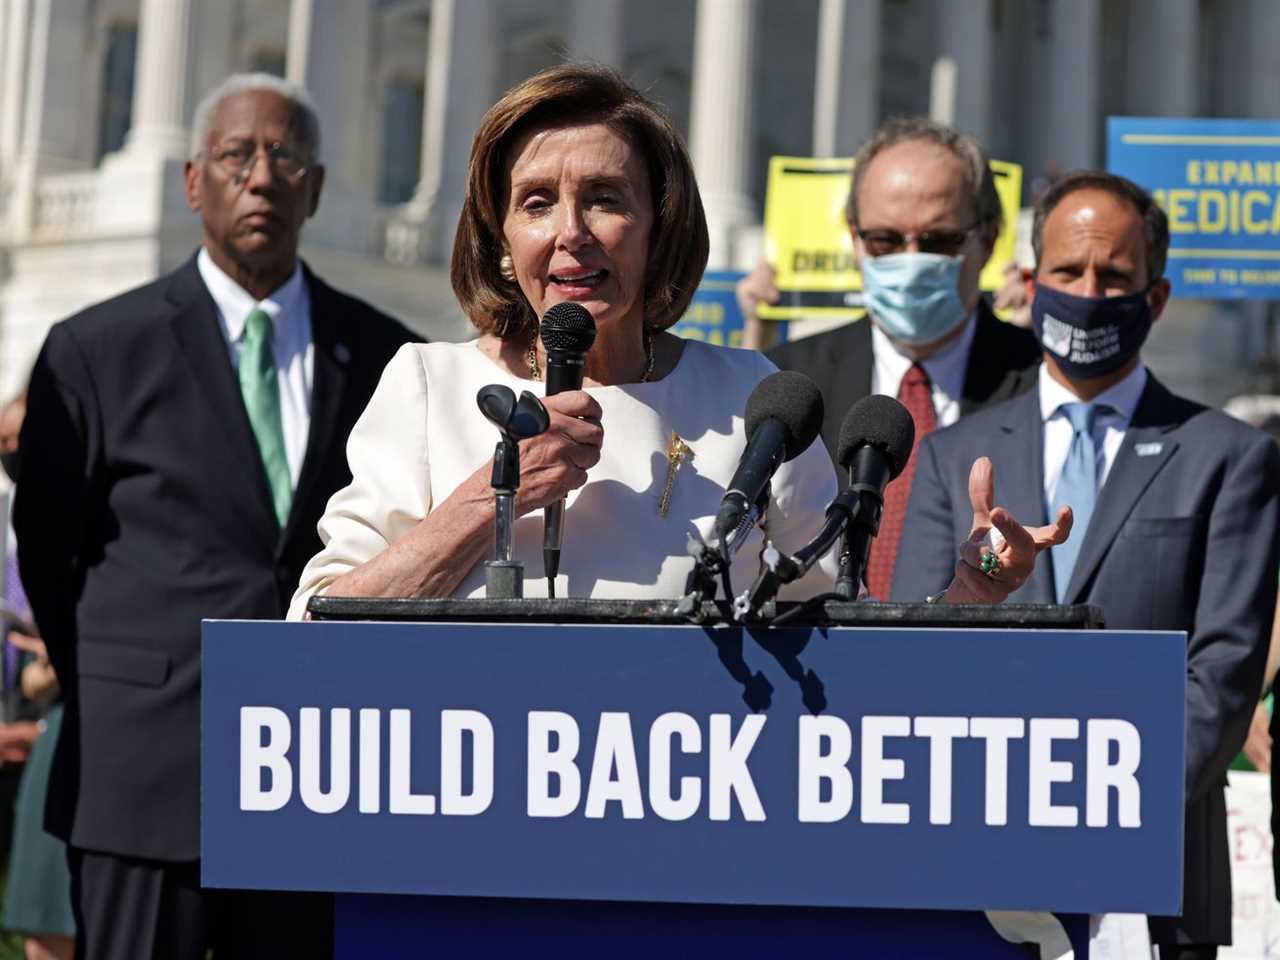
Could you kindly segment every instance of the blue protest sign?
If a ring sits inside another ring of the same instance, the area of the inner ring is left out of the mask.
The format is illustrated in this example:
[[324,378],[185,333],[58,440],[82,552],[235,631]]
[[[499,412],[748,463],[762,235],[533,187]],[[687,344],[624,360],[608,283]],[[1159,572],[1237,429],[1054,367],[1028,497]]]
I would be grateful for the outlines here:
[[694,627],[208,622],[203,645],[203,881],[208,886],[698,903],[1175,913],[1180,902],[1185,655],[1183,634],[1161,633],[872,629],[749,631]]
[[[671,332],[688,339],[700,340],[717,345],[739,348],[743,347],[744,319],[736,299],[736,284],[746,275],[741,270],[706,271],[688,308],[680,320],[671,328]],[[777,324],[776,343],[785,341],[787,334],[787,322]]]
[[1109,117],[1107,168],[1150,190],[1168,215],[1171,239],[1167,272],[1174,296],[1216,299],[1240,298],[1273,299],[1280,297],[1280,121]]

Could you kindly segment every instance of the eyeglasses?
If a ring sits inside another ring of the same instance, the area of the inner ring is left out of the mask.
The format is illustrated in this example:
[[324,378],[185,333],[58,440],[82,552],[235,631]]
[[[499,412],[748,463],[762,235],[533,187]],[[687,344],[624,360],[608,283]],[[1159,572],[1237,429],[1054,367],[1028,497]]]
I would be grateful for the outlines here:
[[[258,156],[258,145],[245,141],[238,141],[215,147],[207,152],[208,157],[222,172],[238,184],[247,179]],[[300,152],[279,142],[272,142],[264,146],[270,168],[275,175],[291,184],[297,184],[310,170]]]
[[905,250],[910,241],[914,239],[920,252],[949,256],[957,256],[972,233],[980,227],[982,223],[975,223],[961,231],[927,231],[914,234],[906,234],[888,229],[858,230],[857,235],[862,241],[868,255],[875,257],[899,253]]

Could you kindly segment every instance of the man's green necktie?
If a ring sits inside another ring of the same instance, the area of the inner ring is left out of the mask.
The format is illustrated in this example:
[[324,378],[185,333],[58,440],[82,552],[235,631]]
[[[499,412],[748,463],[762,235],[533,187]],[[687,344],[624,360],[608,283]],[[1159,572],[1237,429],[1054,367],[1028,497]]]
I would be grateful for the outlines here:
[[273,327],[271,317],[260,308],[254,308],[247,317],[239,366],[239,381],[245,406],[268,478],[275,512],[281,528],[285,526],[291,506],[292,484],[285,449],[280,406],[278,380],[272,345]]

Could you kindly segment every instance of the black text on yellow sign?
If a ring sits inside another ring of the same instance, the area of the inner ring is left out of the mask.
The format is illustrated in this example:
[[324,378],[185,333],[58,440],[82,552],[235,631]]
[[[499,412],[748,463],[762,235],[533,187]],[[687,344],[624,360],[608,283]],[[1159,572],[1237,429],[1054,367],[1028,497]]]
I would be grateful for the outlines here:
[[[764,319],[789,320],[811,317],[852,318],[862,315],[861,281],[845,210],[853,164],[852,158],[811,158],[776,156],[770,159],[765,215],[765,257],[776,269],[775,281],[782,297],[776,306],[761,305],[758,315]],[[1016,220],[1021,196],[1022,169],[1018,164],[991,161],[1004,219],[992,256],[981,274],[982,289],[996,289],[1003,281],[1003,270],[1014,257]]]

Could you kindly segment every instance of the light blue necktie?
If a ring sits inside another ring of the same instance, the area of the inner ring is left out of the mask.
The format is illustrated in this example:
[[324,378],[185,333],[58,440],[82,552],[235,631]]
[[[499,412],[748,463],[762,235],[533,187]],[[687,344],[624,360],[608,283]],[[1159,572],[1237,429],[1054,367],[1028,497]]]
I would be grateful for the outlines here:
[[1096,499],[1098,470],[1097,449],[1093,432],[1096,415],[1106,406],[1081,403],[1065,403],[1058,408],[1071,424],[1073,432],[1070,448],[1056,485],[1050,511],[1050,521],[1056,516],[1061,506],[1069,505],[1073,512],[1073,524],[1069,538],[1065,543],[1051,548],[1056,594],[1059,604],[1064,601],[1074,568],[1093,513]]

